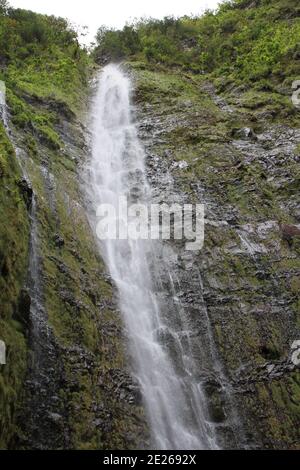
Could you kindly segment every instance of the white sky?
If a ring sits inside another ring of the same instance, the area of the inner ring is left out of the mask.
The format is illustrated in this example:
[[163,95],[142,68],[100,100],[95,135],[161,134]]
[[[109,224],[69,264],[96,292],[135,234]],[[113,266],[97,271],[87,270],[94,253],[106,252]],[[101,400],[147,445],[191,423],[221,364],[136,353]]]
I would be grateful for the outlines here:
[[122,28],[128,20],[145,16],[147,17],[162,18],[169,15],[180,16],[191,14],[199,14],[208,8],[214,9],[221,0],[114,0],[13,0],[9,0],[10,5],[14,7],[28,9],[40,13],[51,14],[69,19],[73,23],[83,26],[86,25],[89,29],[89,35],[82,41],[87,43],[93,40],[97,30],[102,24],[111,27]]

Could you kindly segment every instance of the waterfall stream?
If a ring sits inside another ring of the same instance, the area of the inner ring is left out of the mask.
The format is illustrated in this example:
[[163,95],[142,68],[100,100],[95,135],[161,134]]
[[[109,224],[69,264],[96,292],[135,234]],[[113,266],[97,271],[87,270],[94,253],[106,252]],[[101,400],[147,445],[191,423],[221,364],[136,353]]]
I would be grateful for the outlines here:
[[[153,446],[159,449],[210,449],[217,448],[214,426],[209,419],[206,402],[201,385],[194,373],[194,366],[189,345],[189,332],[176,329],[176,324],[181,324],[180,309],[170,300],[166,306],[159,301],[161,297],[158,292],[155,265],[157,255],[163,243],[159,241],[126,239],[128,240],[103,240],[100,244],[100,250],[118,290],[120,308],[128,335],[132,365],[132,372],[136,377],[140,385],[153,439]],[[108,65],[101,72],[93,105],[92,153],[89,169],[88,193],[95,213],[99,204],[111,204],[117,209],[120,197],[126,197],[129,203],[143,202],[149,204],[151,200],[151,188],[147,181],[145,167],[145,154],[137,135],[137,129],[132,118],[133,110],[130,100],[131,84],[130,79],[124,74],[119,66]],[[170,278],[169,284],[173,286],[172,273],[167,271],[165,275]],[[170,299],[176,298],[176,292],[166,292]],[[127,223],[123,220],[118,222]]]
[[0,81],[0,119],[2,122],[8,134],[9,134],[9,129],[7,112],[7,108],[5,92],[5,88],[4,83]]

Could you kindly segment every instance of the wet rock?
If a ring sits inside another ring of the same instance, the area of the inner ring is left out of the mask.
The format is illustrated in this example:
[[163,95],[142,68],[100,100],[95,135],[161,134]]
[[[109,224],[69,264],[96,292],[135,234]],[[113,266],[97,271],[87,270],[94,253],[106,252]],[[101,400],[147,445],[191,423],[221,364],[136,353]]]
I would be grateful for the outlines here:
[[[216,93],[213,85],[206,82],[200,90],[216,104],[230,130],[225,146],[223,137],[215,135],[215,123],[202,127],[204,118],[196,109],[188,115],[189,106],[185,107],[183,101],[174,99],[171,107],[162,99],[158,104],[155,100],[141,111],[141,119],[149,124],[140,135],[147,148],[148,177],[152,185],[155,201],[200,201],[204,203],[206,221],[204,246],[200,253],[191,255],[183,251],[179,244],[169,243],[178,257],[165,253],[176,282],[175,293],[170,289],[171,296],[180,307],[186,326],[190,343],[196,358],[196,370],[200,377],[203,366],[212,371],[220,359],[230,386],[221,387],[216,384],[203,388],[208,400],[209,412],[222,446],[228,448],[245,445],[255,448],[274,446],[274,434],[281,435],[287,448],[296,439],[294,430],[295,418],[288,405],[280,408],[275,395],[278,383],[290,404],[293,398],[288,384],[296,367],[290,360],[284,360],[295,337],[295,294],[289,289],[292,277],[296,275],[296,249],[287,253],[277,221],[280,213],[288,214],[291,220],[300,221],[297,193],[296,166],[298,159],[296,146],[300,139],[300,131],[287,124],[263,122],[276,114],[275,108],[257,109],[255,102],[252,113],[242,110],[241,94],[248,90],[233,84],[222,84],[221,88],[226,94],[226,100]],[[194,147],[195,143],[187,129],[193,130],[198,125],[197,134],[210,144],[203,152]],[[190,167],[188,179],[184,171],[173,171],[173,162],[178,162],[178,158],[184,158]],[[243,424],[232,424],[230,396]],[[211,362],[211,343],[206,335],[210,325],[215,347],[215,362]],[[164,272],[160,272],[164,290],[168,285]],[[283,420],[294,423],[289,429],[281,424]],[[163,337],[165,346],[171,347],[173,342]],[[174,329],[172,313],[168,319]],[[267,426],[271,416],[274,427]],[[219,144],[211,145],[215,138]]]
[[218,381],[212,378],[204,383],[204,389],[206,394],[208,398],[208,405],[210,417],[214,423],[219,423],[226,421],[226,415],[222,395],[222,388]]
[[17,183],[26,205],[27,209],[30,210],[32,204],[33,192],[31,185],[27,179],[26,178],[22,178]]
[[[24,292],[19,300],[20,308],[16,308],[15,317],[25,325],[30,312],[30,320],[24,329],[30,350],[27,375],[21,385],[22,392],[21,405],[16,428],[18,446],[29,449],[69,449],[89,438],[107,448],[111,445],[126,448],[127,433],[132,431],[137,441],[141,439],[140,430],[146,426],[140,405],[135,406],[134,390],[125,390],[125,398],[121,400],[115,399],[115,391],[120,389],[118,382],[111,383],[108,376],[104,374],[104,390],[97,386],[98,375],[112,363],[124,368],[122,327],[119,313],[113,300],[110,287],[105,277],[103,263],[94,244],[94,236],[87,221],[85,203],[79,181],[77,165],[85,163],[89,150],[87,144],[89,138],[84,127],[65,104],[55,99],[37,99],[23,96],[31,104],[33,113],[51,113],[55,119],[51,120],[51,125],[60,145],[48,141],[36,132],[36,157],[29,161],[28,150],[25,146],[23,130],[13,129],[13,138],[18,143],[17,154],[32,179],[37,203],[36,207],[30,203],[33,194],[25,179],[19,182],[19,191],[31,211],[33,232],[31,246],[35,245],[36,251],[30,259],[34,264],[30,277],[36,281],[28,292]],[[9,273],[10,264],[3,261],[0,253],[1,274]],[[69,225],[72,220],[82,228],[78,231],[70,229]],[[49,146],[60,151],[55,154],[49,150]],[[60,165],[53,165],[55,158]],[[94,419],[99,427],[93,427]],[[65,245],[69,250],[59,249]],[[19,275],[19,267],[14,263]],[[21,244],[17,248],[24,249]]]
[[16,315],[17,319],[24,325],[28,328],[30,316],[31,299],[29,290],[25,288],[23,288],[20,293],[18,308]]
[[97,420],[96,418],[93,422],[94,427],[97,428],[102,428],[103,424],[103,420],[99,418]]
[[281,232],[282,238],[288,242],[290,244],[292,243],[293,239],[298,238],[300,237],[300,227],[296,225],[292,225],[279,223],[279,227]]
[[56,424],[58,424],[62,422],[63,418],[60,414],[52,412],[50,412],[49,411],[48,416],[50,420],[51,421]]
[[231,136],[238,139],[255,140],[253,141],[257,140],[257,136],[251,127],[244,127],[244,128],[238,129],[236,128],[232,129]]
[[172,164],[172,168],[177,169],[177,168],[181,170],[187,169],[189,166],[189,165],[186,161],[182,160],[181,161],[175,162]]
[[55,244],[55,246],[57,246],[59,248],[63,247],[65,243],[64,239],[58,234],[55,234],[53,239]]
[[[140,387],[138,383],[133,376],[126,372],[120,369],[109,369],[108,373],[111,383],[115,385],[115,395],[119,400],[127,403],[130,405],[134,405],[141,406],[143,401],[141,392]],[[104,379],[102,376],[100,379],[100,385],[104,386]]]

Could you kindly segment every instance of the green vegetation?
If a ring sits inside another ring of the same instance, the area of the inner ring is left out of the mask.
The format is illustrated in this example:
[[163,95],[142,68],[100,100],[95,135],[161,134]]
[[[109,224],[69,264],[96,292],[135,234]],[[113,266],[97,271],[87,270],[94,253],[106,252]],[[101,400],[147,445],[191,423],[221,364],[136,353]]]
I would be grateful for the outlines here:
[[[39,425],[46,433],[56,425],[54,442],[50,440],[44,444],[63,449],[68,432],[68,447],[77,449],[134,447],[134,439],[144,427],[142,408],[117,397],[115,391],[120,388],[118,374],[124,373],[124,346],[121,331],[121,319],[112,302],[112,288],[104,276],[104,265],[98,254],[85,211],[82,191],[79,185],[78,168],[85,159],[85,142],[80,119],[87,103],[88,81],[93,63],[86,50],[79,46],[77,34],[64,19],[37,14],[29,11],[10,8],[5,1],[0,0],[0,80],[5,80],[11,135],[24,154],[19,167],[11,142],[0,125],[0,337],[7,345],[7,364],[0,369],[0,448],[30,448],[38,420],[35,408],[44,405],[47,409]],[[41,312],[49,327],[49,344],[45,345],[45,355],[50,345],[57,356],[51,358],[53,366],[50,370],[32,370],[37,362],[34,339],[28,345],[28,336],[32,327],[29,321],[29,295],[23,289],[27,278],[30,225],[30,205],[22,189],[22,170],[29,177],[36,203],[35,217],[38,236],[38,256],[41,275],[41,295],[45,313]],[[51,408],[45,396],[41,399],[38,388],[33,392],[23,384],[32,378],[32,374],[47,376],[56,388],[55,412],[64,414],[64,431],[47,418]],[[57,363],[63,371],[63,377],[57,378]]]
[[137,60],[149,65],[154,64],[176,67],[195,73],[213,73],[217,76],[232,76],[239,81],[256,81],[270,78],[282,81],[287,77],[291,80],[298,77],[300,73],[299,59],[300,19],[300,6],[298,0],[232,0],[222,3],[216,13],[208,11],[200,17],[183,17],[178,19],[170,17],[160,20],[147,19],[128,25],[122,30],[108,30],[103,27],[99,29],[95,54],[97,61],[109,57],[116,60],[126,58]]
[[[295,448],[298,434],[296,426],[299,410],[295,405],[299,387],[299,372],[285,373],[275,379],[260,371],[266,363],[284,363],[290,351],[290,340],[287,330],[297,337],[297,315],[299,319],[299,303],[296,299],[299,288],[297,248],[294,240],[292,248],[283,242],[276,223],[261,244],[267,251],[265,255],[257,253],[252,257],[241,244],[237,228],[248,224],[254,229],[264,222],[282,220],[286,223],[296,224],[298,219],[288,208],[290,200],[296,197],[299,172],[296,159],[299,149],[296,141],[292,141],[292,155],[279,169],[274,162],[274,169],[267,169],[256,153],[256,145],[260,146],[259,136],[263,133],[271,137],[270,141],[265,141],[266,158],[273,148],[277,148],[283,133],[299,126],[299,117],[290,100],[291,88],[285,88],[292,76],[287,79],[289,67],[284,70],[286,77],[276,76],[275,72],[251,84],[250,77],[243,78],[234,65],[231,74],[225,75],[217,69],[201,74],[186,70],[179,64],[172,66],[164,62],[147,61],[144,57],[135,54],[127,56],[127,63],[135,80],[135,99],[147,119],[150,134],[153,128],[159,138],[152,141],[151,152],[165,161],[173,175],[177,191],[189,195],[190,201],[199,202],[199,195],[193,188],[201,187],[201,197],[216,207],[207,218],[218,221],[229,220],[229,225],[205,226],[205,246],[199,257],[204,288],[208,293],[208,311],[212,324],[218,350],[229,377],[238,383],[240,366],[245,367],[247,379],[252,385],[240,383],[247,391],[239,398],[242,411],[246,410],[247,427],[250,431],[257,430],[266,448]],[[291,298],[291,308],[286,307],[285,312],[291,315],[291,329],[287,329],[282,316],[269,304],[271,298],[274,303],[284,294]],[[236,145],[239,131],[251,128],[253,135],[241,137],[242,145]],[[173,167],[173,163],[184,160],[188,165],[184,169]],[[297,61],[291,58],[289,65],[296,67]],[[277,177],[286,175],[278,185]],[[231,106],[231,113],[223,103]],[[274,170],[275,178],[270,178]]]
[[[136,101],[162,123],[161,135],[151,149],[164,159],[169,151],[172,161],[185,160],[189,166],[172,170],[179,187],[193,199],[192,184],[200,184],[216,203],[234,209],[240,224],[282,219],[290,224],[295,222],[285,210],[285,201],[294,194],[299,179],[296,160],[285,164],[281,171],[293,175],[293,182],[286,178],[277,187],[260,161],[245,162],[243,152],[231,145],[235,131],[247,125],[257,133],[269,123],[296,125],[297,113],[290,101],[291,82],[299,77],[300,8],[298,0],[234,0],[223,3],[216,13],[208,11],[201,17],[191,17],[141,20],[118,31],[99,28],[96,47],[91,57],[79,44],[76,31],[63,19],[10,8],[5,0],[0,0],[0,80],[5,81],[13,136],[27,156],[22,163],[30,179],[37,203],[36,210],[43,300],[48,322],[59,352],[59,362],[64,369],[64,381],[57,392],[59,406],[67,408],[70,448],[119,448],[134,447],[136,437],[144,427],[142,408],[118,399],[115,395],[123,381],[124,357],[121,319],[114,307],[112,287],[105,278],[103,261],[96,254],[78,182],[77,168],[84,158],[85,142],[77,118],[84,109],[89,75],[94,59],[98,62],[124,59],[130,66],[135,78]],[[254,368],[270,360],[281,360],[286,353],[286,339],[281,317],[273,318],[265,306],[273,289],[272,279],[278,277],[278,292],[292,291],[292,310],[299,311],[297,297],[299,278],[293,274],[288,286],[283,274],[299,268],[297,259],[290,256],[290,249],[273,232],[265,245],[278,241],[281,252],[276,265],[261,255],[255,265],[238,253],[232,255],[228,249],[240,243],[235,229],[207,228],[205,254],[213,263],[216,246],[219,252],[216,265],[212,264],[210,273],[218,282],[222,293],[233,289],[245,312],[235,302],[219,309],[226,318],[223,324],[215,307],[213,313],[216,342],[231,379],[241,362],[250,361]],[[26,372],[28,352],[28,320],[22,291],[27,273],[30,224],[28,201],[21,183],[22,173],[12,146],[4,130],[0,124],[0,336],[7,344],[8,364],[0,369],[0,448],[6,448],[22,434],[15,421],[16,411],[22,401],[22,385]],[[268,413],[261,427],[278,448],[284,440],[292,447],[299,410],[299,376],[292,376],[267,384],[256,384],[257,390],[249,399],[249,408],[258,419],[260,399]],[[236,112],[231,114],[223,111],[209,88],[210,81]],[[260,265],[267,279],[261,279],[256,275]],[[294,154],[299,156],[299,144]]]
[[[24,96],[32,96],[38,99],[54,99],[58,102],[66,103],[73,109],[79,109],[83,97],[87,81],[89,59],[86,51],[80,47],[76,33],[64,19],[34,13],[30,11],[1,7],[0,12],[0,79],[5,81],[8,89],[15,95],[20,98]],[[25,109],[19,121],[22,125],[26,120]]]
[[[13,126],[20,145],[36,161],[35,173],[39,173],[38,166],[43,154],[59,151],[62,146],[61,139],[56,128],[61,113],[72,116],[73,112],[80,109],[86,90],[89,61],[86,51],[79,47],[76,32],[71,29],[65,20],[36,14],[28,11],[9,8],[7,2],[0,0],[0,80],[4,80],[6,87],[6,97]],[[7,349],[7,364],[0,367],[0,448],[7,448],[18,433],[15,418],[24,390],[23,385],[27,368],[28,352],[29,304],[26,308],[26,295],[23,289],[27,278],[30,223],[29,212],[30,202],[22,181],[22,173],[13,148],[1,123],[0,125],[0,339],[5,341]],[[39,202],[42,195],[40,186],[34,184],[33,173],[27,172],[33,181],[33,189]],[[41,152],[41,145],[47,146],[46,152]]]
[[22,288],[24,284],[27,266],[29,234],[29,222],[25,199],[20,186],[21,173],[17,163],[15,154],[2,125],[0,123],[0,339],[6,343],[7,353],[7,365],[0,366],[0,448],[4,448],[14,432],[14,418],[18,395],[20,394],[26,368],[27,353],[25,335],[28,320],[19,306]]

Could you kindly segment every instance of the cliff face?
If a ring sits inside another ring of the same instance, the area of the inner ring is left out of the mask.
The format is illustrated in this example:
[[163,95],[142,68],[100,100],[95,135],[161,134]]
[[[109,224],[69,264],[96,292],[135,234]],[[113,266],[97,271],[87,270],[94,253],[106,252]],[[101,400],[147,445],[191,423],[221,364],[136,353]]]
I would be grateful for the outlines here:
[[299,146],[300,134],[297,126],[296,111],[287,101],[275,115],[272,111],[275,96],[269,91],[253,92],[250,87],[241,88],[218,81],[210,82],[207,78],[163,71],[148,71],[138,63],[131,63],[131,72],[135,79],[140,135],[146,147],[149,178],[154,189],[155,200],[162,202],[196,202],[205,204],[206,218],[204,248],[198,253],[186,252],[183,245],[174,241],[170,244],[176,255],[171,262],[178,279],[178,295],[186,313],[188,323],[193,331],[193,347],[200,377],[204,380],[212,418],[215,423],[221,444],[226,447],[297,448],[299,440],[298,422],[299,418],[300,379],[299,370],[291,359],[293,342],[299,338],[299,227],[298,184]]
[[[2,212],[12,226],[2,223],[2,239],[7,243],[2,252],[2,279],[3,285],[1,308],[7,304],[1,337],[6,341],[8,350],[7,366],[2,366],[5,373],[3,391],[7,411],[3,415],[3,446],[40,449],[53,448],[124,448],[140,446],[139,435],[144,423],[135,386],[128,374],[120,314],[117,310],[112,286],[99,256],[94,236],[88,222],[81,177],[88,154],[85,129],[80,119],[68,107],[51,100],[25,95],[20,98],[33,114],[51,115],[55,123],[50,127],[57,140],[57,146],[40,136],[31,140],[30,150],[24,141],[28,137],[25,132],[12,124],[10,138],[16,149],[19,165],[11,145],[3,131],[3,138],[9,158],[2,180],[3,199]],[[16,194],[16,201],[8,197],[8,193]],[[17,430],[11,429],[12,421],[16,424]],[[30,192],[30,202],[24,197]],[[19,397],[17,411],[15,400]]]
[[[174,291],[190,333],[190,346],[196,365],[195,374],[204,385],[211,417],[222,447],[296,448],[299,442],[300,394],[299,370],[292,360],[292,343],[300,339],[299,304],[299,163],[300,149],[299,112],[291,103],[291,83],[298,73],[298,7],[295,0],[280,2],[250,2],[242,0],[233,8],[225,6],[220,18],[209,14],[203,20],[186,20],[187,30],[178,40],[178,58],[173,50],[173,36],[180,27],[175,21],[163,26],[162,37],[169,36],[161,51],[156,25],[151,38],[141,27],[140,42],[137,57],[127,65],[135,86],[134,96],[140,136],[146,148],[148,175],[155,202],[204,203],[206,212],[205,243],[200,253],[187,252],[182,242],[165,243],[161,264],[155,268],[163,282],[166,306]],[[0,447],[23,449],[103,449],[139,448],[148,446],[149,438],[138,388],[130,376],[124,328],[117,306],[116,291],[106,271],[87,218],[88,201],[84,197],[84,167],[89,155],[89,134],[86,118],[90,96],[88,79],[93,67],[91,60],[62,20],[13,9],[9,14],[0,11],[0,79],[6,83],[8,130],[0,122],[0,337],[7,345],[7,365],[0,365]],[[267,6],[274,31],[255,27],[264,19],[264,10],[255,11],[256,5]],[[169,284],[168,269],[175,273],[176,287]],[[239,29],[241,14],[249,27]],[[247,50],[247,40],[255,40],[255,48]],[[217,58],[211,38],[217,38]],[[237,70],[230,67],[233,60],[237,61]],[[196,38],[200,33],[202,44],[198,44]]]
[[0,430],[0,445],[4,448],[14,431],[14,413],[16,397],[20,394],[26,365],[26,340],[24,334],[27,321],[27,313],[24,309],[21,301],[23,296],[22,291],[26,276],[28,258],[29,236],[29,226],[28,207],[30,202],[23,188],[22,174],[16,160],[13,148],[5,132],[4,128],[0,123],[0,144],[1,148],[0,159],[0,219],[1,223],[0,260],[1,271],[0,282],[0,302],[1,306],[0,327],[1,340],[6,343],[6,365],[0,365],[1,370],[0,383]]
[[0,366],[0,448],[30,449],[85,448],[128,448],[140,446],[146,441],[144,420],[137,389],[128,372],[121,317],[116,306],[115,291],[105,270],[87,216],[82,178],[89,153],[85,119],[89,106],[90,93],[88,79],[92,72],[92,64],[86,52],[79,47],[76,34],[64,20],[36,14],[22,10],[0,10],[0,79],[5,83],[7,106],[0,109],[6,114],[7,130],[0,121],[0,339],[6,343],[8,364]]
[[[146,148],[148,177],[153,189],[155,202],[200,202],[206,204],[205,247],[198,253],[186,252],[181,242],[171,242],[170,252],[166,251],[162,265],[175,273],[178,280],[177,293],[192,334],[192,347],[199,377],[204,384],[212,418],[222,447],[296,448],[298,442],[299,398],[299,372],[291,360],[291,344],[299,338],[299,326],[297,294],[299,288],[297,178],[300,139],[292,107],[285,120],[273,118],[268,109],[272,96],[268,91],[249,98],[249,90],[232,89],[226,96],[205,78],[166,72],[140,70],[139,64],[132,63],[130,67],[136,90],[134,95],[141,138]],[[19,125],[17,111],[11,98],[9,107],[11,132],[7,135],[1,126],[1,158],[1,335],[8,347],[7,366],[2,366],[1,389],[1,447],[24,448],[133,448],[145,446],[147,433],[137,385],[130,379],[122,321],[116,305],[115,291],[101,261],[87,218],[87,208],[82,187],[85,163],[89,153],[83,108],[80,114],[58,100],[20,93],[17,100],[35,116],[51,116],[51,139],[42,134],[29,132]],[[161,271],[167,293],[172,291],[166,273]]]
[[[94,55],[101,64],[112,58],[126,60],[135,82],[135,97],[141,136],[146,146],[149,177],[156,202],[201,202],[206,206],[205,247],[197,254],[188,254],[179,242],[169,244],[162,264],[170,267],[177,277],[176,300],[184,309],[186,322],[192,332],[192,351],[197,364],[197,372],[206,390],[212,418],[222,447],[296,448],[299,444],[299,370],[292,358],[296,341],[299,337],[299,138],[299,110],[291,102],[294,83],[299,77],[299,39],[300,35],[299,4],[296,0],[233,0],[222,2],[216,12],[207,11],[201,17],[165,18],[161,20],[143,20],[117,31],[100,30]],[[172,295],[173,290],[166,280],[166,289]]]

